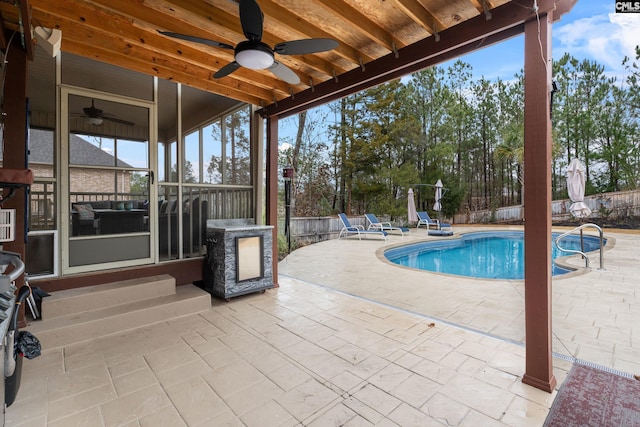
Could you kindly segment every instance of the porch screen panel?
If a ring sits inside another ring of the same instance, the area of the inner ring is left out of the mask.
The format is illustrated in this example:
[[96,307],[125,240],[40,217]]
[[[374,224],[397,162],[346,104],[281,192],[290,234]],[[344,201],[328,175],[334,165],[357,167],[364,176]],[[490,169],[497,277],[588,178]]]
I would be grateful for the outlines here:
[[236,111],[229,115],[225,116],[225,170],[224,183],[232,185],[251,185],[250,140],[250,111],[247,107]]
[[134,265],[137,260],[147,260],[151,258],[151,238],[150,231],[155,211],[150,208],[150,178],[149,107],[74,94],[69,94],[68,139],[68,160],[69,247],[68,267],[75,267],[124,262]]
[[221,122],[217,121],[204,127],[202,131],[203,149],[203,161],[205,166],[204,177],[204,183],[211,184],[222,184],[222,169],[223,164],[222,149],[222,143]]

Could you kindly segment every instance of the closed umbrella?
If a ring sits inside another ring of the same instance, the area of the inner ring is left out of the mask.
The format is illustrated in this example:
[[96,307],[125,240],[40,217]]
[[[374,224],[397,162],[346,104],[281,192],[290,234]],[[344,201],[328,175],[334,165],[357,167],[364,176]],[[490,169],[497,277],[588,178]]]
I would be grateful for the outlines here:
[[435,203],[433,207],[434,210],[440,212],[442,208],[441,202],[443,185],[440,179],[439,178],[437,182],[435,185],[436,190],[435,193]]
[[585,169],[581,162],[575,157],[570,164],[567,173],[567,187],[569,196],[573,203],[570,207],[570,211],[573,216],[579,218],[583,218],[589,216],[591,212],[590,208],[584,203],[585,183]]
[[413,189],[412,191],[411,187],[408,191],[408,218],[409,222],[417,222],[418,220],[415,204],[414,195]]

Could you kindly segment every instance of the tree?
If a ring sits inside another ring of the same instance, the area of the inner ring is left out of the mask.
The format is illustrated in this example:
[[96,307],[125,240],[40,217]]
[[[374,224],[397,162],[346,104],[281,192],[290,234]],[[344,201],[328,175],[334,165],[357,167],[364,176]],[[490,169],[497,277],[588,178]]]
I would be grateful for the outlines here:
[[[183,170],[183,182],[188,183],[197,183],[196,175],[194,171],[193,164],[188,160],[186,160]],[[171,166],[170,178],[169,182],[177,182],[177,165],[175,164]]]
[[449,120],[450,131],[452,136],[451,141],[455,144],[456,150],[456,160],[455,175],[461,176],[463,160],[463,153],[476,148],[469,134],[473,126],[472,109],[468,101],[470,94],[470,85],[472,73],[471,65],[458,60],[447,71],[447,82],[453,95],[450,99],[447,109]]
[[[297,121],[297,128],[295,138],[291,143],[287,142],[289,148],[280,151],[279,165],[289,165],[295,170],[291,201],[292,211],[299,216],[319,216],[333,213],[330,201],[334,193],[331,180],[328,150],[329,145],[326,140],[326,135],[322,130],[326,122],[327,112],[323,110],[316,110],[299,114],[293,119]],[[286,124],[292,125],[293,120]]]
[[[461,60],[446,69],[435,67],[421,71],[406,79],[390,82],[347,97],[330,105],[329,110],[335,119],[326,139],[320,129],[311,129],[322,121],[298,116],[298,132],[288,154],[297,170],[296,211],[308,213],[323,211],[353,213],[372,211],[396,218],[406,215],[406,192],[413,184],[433,184],[440,178],[449,189],[445,198],[444,214],[452,215],[462,208],[472,209],[495,208],[520,203],[523,199],[524,109],[524,81],[522,71],[511,81],[490,81],[484,78],[472,82],[470,66]],[[565,170],[572,158],[578,156],[588,168],[587,193],[637,188],[640,162],[640,69],[637,64],[640,54],[638,48],[636,61],[624,60],[629,74],[623,83],[605,76],[603,67],[593,61],[579,61],[567,53],[553,65],[559,89],[554,92],[550,111],[553,127],[553,196],[566,197]],[[416,191],[417,207],[430,210],[433,203],[432,192]]]
[[478,178],[479,186],[482,192],[480,193],[490,208],[494,208],[498,207],[500,202],[497,196],[502,193],[502,188],[496,188],[495,177],[494,157],[493,154],[498,137],[498,104],[496,101],[495,85],[483,78],[472,85],[473,97],[473,109],[475,126],[473,132],[473,140],[477,141],[480,150],[482,154],[482,161],[484,165]]
[[130,193],[133,195],[149,195],[149,180],[147,174],[142,174],[138,172],[130,172]]
[[498,121],[500,125],[497,131],[499,143],[494,151],[494,155],[500,162],[503,168],[502,175],[503,187],[510,196],[505,200],[506,204],[523,203],[522,193],[524,185],[524,76],[522,71],[515,76],[518,80],[508,84],[501,81],[497,82],[497,97],[499,105],[499,112]]
[[[451,120],[449,107],[453,101],[453,94],[450,89],[445,83],[445,69],[434,67],[415,73],[407,84],[407,98],[409,113],[413,115],[418,122],[419,132],[413,145],[417,151],[415,163],[420,175],[416,183],[426,184],[433,183],[447,174],[452,175],[456,152],[455,148],[449,141],[453,140],[452,129],[448,124]],[[422,209],[426,209],[427,200],[421,192],[416,192],[416,205]]]

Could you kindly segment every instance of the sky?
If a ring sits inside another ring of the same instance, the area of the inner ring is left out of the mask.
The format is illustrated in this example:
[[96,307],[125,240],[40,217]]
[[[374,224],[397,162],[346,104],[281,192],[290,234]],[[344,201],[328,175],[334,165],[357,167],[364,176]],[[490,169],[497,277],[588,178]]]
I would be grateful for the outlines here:
[[[589,59],[604,65],[606,75],[621,77],[625,74],[622,59],[626,56],[635,59],[635,46],[640,44],[640,13],[615,13],[615,0],[578,0],[571,11],[553,24],[552,31],[552,55],[554,60],[560,59],[566,52],[579,60]],[[489,80],[501,79],[509,80],[524,67],[524,37],[520,36],[459,58],[473,67],[474,78],[484,77]],[[452,64],[455,60],[440,64],[445,68]]]

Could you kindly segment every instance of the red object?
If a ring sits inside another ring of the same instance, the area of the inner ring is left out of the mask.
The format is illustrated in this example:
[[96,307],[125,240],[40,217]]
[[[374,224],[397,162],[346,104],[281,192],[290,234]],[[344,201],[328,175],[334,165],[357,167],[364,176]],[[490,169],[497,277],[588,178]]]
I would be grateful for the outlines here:
[[33,182],[33,172],[29,169],[22,169],[0,168],[0,187],[25,186],[31,185]]

